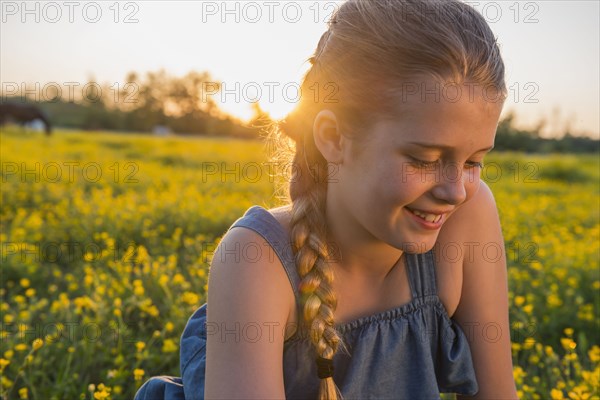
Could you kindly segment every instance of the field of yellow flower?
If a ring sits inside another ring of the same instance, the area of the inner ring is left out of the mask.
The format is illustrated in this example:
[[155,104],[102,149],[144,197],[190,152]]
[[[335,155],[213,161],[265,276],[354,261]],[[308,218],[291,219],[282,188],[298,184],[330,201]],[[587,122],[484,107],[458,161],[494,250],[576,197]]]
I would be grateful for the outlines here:
[[[146,378],[155,375],[179,375],[179,338],[190,314],[206,300],[208,267],[212,253],[225,230],[254,203],[269,208],[279,205],[273,168],[267,163],[267,148],[260,142],[225,139],[200,139],[123,134],[58,131],[51,138],[10,128],[1,130],[1,265],[0,396],[4,399],[130,399]],[[599,161],[593,156],[537,156],[501,153],[488,156],[482,176],[495,193],[504,233],[509,273],[514,373],[522,399],[600,399],[599,294],[600,289],[599,252]]]

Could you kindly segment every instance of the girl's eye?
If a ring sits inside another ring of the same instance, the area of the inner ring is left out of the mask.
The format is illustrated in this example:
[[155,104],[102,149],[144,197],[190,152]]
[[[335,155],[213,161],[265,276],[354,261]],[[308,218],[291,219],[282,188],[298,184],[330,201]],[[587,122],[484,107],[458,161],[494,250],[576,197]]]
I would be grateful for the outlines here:
[[[434,166],[438,164],[438,160],[434,161],[426,161],[418,159],[411,157],[413,161],[413,165],[414,165],[420,168],[431,168],[436,167]],[[468,161],[465,165],[469,168],[479,168],[483,169],[484,165],[483,162]]]
[[414,165],[420,168],[431,168],[435,166],[438,162],[439,161],[426,161],[414,158],[415,157],[411,157],[411,158],[413,161],[413,165]]
[[469,165],[470,168],[481,168],[481,170],[484,166],[483,162],[476,162],[472,161],[474,162],[468,162],[465,164]]

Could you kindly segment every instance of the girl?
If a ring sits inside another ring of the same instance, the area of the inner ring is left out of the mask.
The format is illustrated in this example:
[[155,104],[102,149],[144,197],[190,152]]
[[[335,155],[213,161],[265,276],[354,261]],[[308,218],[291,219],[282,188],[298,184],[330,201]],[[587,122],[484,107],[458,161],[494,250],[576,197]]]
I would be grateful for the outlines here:
[[494,35],[480,13],[458,0],[348,0],[332,15],[327,32],[322,36],[301,87],[303,96],[296,109],[272,132],[272,138],[285,148],[291,137],[293,176],[289,184],[290,205],[269,210],[254,205],[232,225],[219,244],[211,264],[208,300],[189,320],[181,340],[181,378],[154,377],[137,392],[136,399],[173,398],[188,399],[427,399],[440,398],[440,392],[452,392],[478,399],[516,399],[511,360],[504,244],[493,194],[479,178],[484,157],[493,146],[497,124],[506,96],[504,66]]

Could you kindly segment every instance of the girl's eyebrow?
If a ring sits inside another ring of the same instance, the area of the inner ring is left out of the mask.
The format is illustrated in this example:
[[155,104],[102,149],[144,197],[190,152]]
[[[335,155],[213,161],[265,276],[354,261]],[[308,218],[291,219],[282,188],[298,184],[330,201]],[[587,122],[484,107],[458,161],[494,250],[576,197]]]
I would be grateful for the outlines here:
[[[438,149],[452,150],[454,148],[451,146],[449,146],[432,143],[411,142],[407,143],[412,144],[427,148]],[[494,148],[494,144],[492,146],[480,149],[476,152],[488,151],[492,150]]]

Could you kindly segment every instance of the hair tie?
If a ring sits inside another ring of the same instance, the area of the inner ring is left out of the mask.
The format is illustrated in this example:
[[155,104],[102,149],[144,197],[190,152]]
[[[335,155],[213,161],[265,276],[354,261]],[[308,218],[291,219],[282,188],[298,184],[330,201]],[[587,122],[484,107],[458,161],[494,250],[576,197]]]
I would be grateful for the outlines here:
[[321,357],[317,357],[316,361],[317,365],[317,370],[319,379],[323,379],[328,378],[333,376],[333,371],[334,369],[333,364],[333,360],[331,359],[326,359]]

